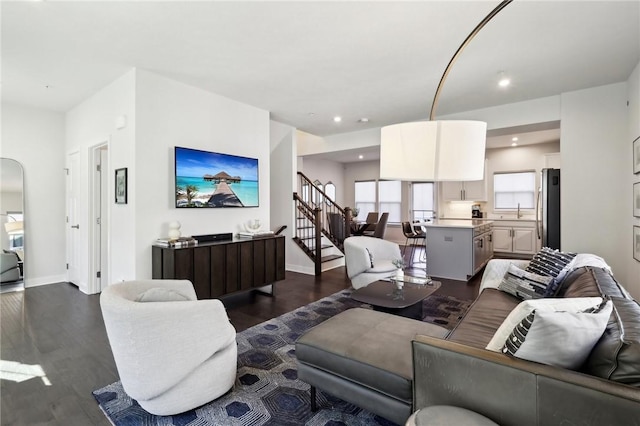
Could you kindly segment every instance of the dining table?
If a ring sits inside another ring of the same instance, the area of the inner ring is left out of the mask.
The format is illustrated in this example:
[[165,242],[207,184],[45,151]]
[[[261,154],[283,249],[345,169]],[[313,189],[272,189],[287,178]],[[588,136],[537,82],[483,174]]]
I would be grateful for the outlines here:
[[362,236],[367,230],[371,230],[375,229],[376,224],[366,223],[368,222],[362,221],[351,221],[350,227],[351,233],[352,235],[357,236]]

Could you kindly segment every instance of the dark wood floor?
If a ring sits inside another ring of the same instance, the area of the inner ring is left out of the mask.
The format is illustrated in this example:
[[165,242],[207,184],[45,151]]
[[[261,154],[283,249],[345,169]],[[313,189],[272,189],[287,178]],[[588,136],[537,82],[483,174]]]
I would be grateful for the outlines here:
[[[0,379],[0,425],[109,425],[90,392],[119,380],[107,338],[99,306],[99,295],[86,295],[67,282],[38,287],[29,288],[21,292],[0,294],[0,365],[3,375],[8,371],[14,371],[25,380],[19,381]],[[277,283],[274,297],[251,293],[246,295],[224,299],[230,319],[238,332],[351,286],[342,267],[323,273],[321,278],[290,272],[286,272],[286,280]],[[445,280],[437,293],[452,295],[461,299],[475,298],[479,281],[477,277],[468,283]]]

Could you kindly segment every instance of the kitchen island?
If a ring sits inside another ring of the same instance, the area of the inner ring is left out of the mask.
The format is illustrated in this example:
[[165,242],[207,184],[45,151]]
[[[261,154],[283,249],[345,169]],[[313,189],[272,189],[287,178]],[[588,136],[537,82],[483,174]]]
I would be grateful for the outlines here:
[[493,222],[489,220],[446,220],[440,219],[423,225],[427,228],[426,239],[427,263],[427,271],[430,276],[450,279],[467,281],[477,273],[493,256]]

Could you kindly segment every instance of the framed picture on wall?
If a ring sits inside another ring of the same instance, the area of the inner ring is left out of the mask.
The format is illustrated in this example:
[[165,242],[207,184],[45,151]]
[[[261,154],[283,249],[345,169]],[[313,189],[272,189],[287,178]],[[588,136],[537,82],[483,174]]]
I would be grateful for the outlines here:
[[640,172],[640,137],[639,137],[634,140],[633,145],[633,170],[634,174],[639,174]]
[[127,204],[127,168],[121,168],[115,170],[115,204]]
[[636,217],[640,217],[640,182],[638,182],[633,185],[633,216]]
[[640,262],[640,226],[634,226],[633,229],[633,253],[634,259]]

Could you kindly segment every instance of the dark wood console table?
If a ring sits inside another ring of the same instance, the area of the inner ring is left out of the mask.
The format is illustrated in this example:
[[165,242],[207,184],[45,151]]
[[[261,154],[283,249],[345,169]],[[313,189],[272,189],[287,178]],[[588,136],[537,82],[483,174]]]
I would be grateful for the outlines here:
[[246,291],[271,284],[285,279],[285,236],[280,236],[252,239],[240,239],[203,243],[194,246],[179,248],[170,248],[153,245],[152,250],[152,278],[157,279],[187,279],[192,282],[199,299],[217,298],[224,295],[242,291]]

